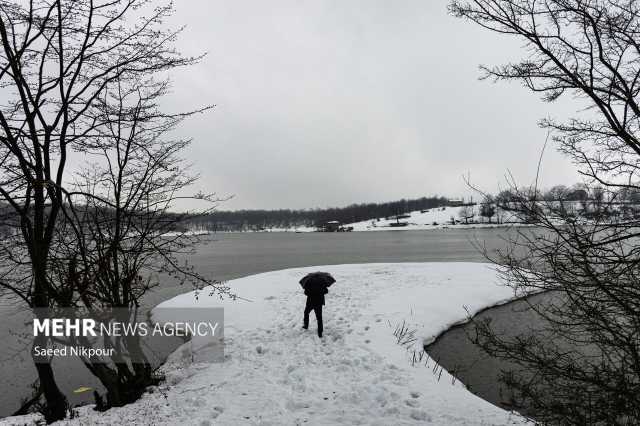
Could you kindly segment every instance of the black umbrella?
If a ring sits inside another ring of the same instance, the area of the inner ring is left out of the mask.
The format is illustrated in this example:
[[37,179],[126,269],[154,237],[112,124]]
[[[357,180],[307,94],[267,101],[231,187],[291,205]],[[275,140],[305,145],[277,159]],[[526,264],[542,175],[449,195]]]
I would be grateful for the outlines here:
[[311,287],[320,286],[328,287],[337,281],[327,272],[314,272],[308,274],[299,281],[299,282],[303,289],[307,289]]

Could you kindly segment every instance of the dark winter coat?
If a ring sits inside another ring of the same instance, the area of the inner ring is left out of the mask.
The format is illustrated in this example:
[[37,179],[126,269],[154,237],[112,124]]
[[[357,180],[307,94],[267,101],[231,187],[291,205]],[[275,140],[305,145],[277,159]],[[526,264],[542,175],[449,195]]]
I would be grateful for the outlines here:
[[307,306],[320,306],[325,305],[325,297],[324,295],[328,293],[328,288],[319,286],[315,286],[304,290],[305,295],[307,295]]

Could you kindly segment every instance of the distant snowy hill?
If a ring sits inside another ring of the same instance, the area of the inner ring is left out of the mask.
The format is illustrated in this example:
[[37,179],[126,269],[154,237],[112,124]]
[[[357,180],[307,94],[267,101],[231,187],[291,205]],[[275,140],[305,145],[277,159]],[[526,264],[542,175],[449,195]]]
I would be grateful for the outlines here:
[[[506,212],[498,211],[491,219],[491,224],[488,218],[480,216],[478,205],[464,207],[460,206],[452,207],[443,207],[435,208],[423,211],[415,211],[405,214],[410,217],[396,219],[392,218],[365,221],[344,225],[353,227],[353,231],[364,231],[387,230],[393,229],[398,230],[418,230],[435,229],[452,226],[473,226],[496,226],[503,223],[512,223],[517,220],[514,216]],[[463,220],[460,216],[461,210],[465,208],[473,211],[473,217],[469,219],[469,224],[465,225]],[[397,226],[398,222],[407,224],[404,226]]]

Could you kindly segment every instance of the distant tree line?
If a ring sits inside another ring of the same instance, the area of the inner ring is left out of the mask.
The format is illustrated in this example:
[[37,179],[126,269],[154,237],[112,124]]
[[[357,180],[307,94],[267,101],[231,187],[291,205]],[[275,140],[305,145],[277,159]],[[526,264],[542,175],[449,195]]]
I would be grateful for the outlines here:
[[[345,207],[335,208],[256,210],[243,210],[231,211],[217,210],[205,215],[199,215],[180,222],[185,229],[209,231],[250,231],[304,227],[319,227],[329,221],[338,221],[345,224],[393,217],[411,212],[452,205],[449,198],[440,196],[432,196],[413,199],[403,199],[390,202],[353,204]],[[576,184],[571,186],[555,185],[546,190],[527,188],[519,191],[503,190],[494,195],[486,194],[484,199],[476,203],[463,203],[463,212],[466,217],[460,217],[467,223],[477,215],[490,223],[495,219],[498,224],[502,221],[498,213],[509,210],[508,205],[522,201],[523,196],[528,200],[570,202],[580,206],[576,211],[588,217],[589,206],[602,201],[603,192],[593,188],[588,188],[583,184]],[[625,188],[616,193],[608,192],[609,203],[621,205],[616,211],[606,211],[601,214],[622,212],[626,216],[631,210],[635,215],[636,205],[640,205],[640,191],[633,191]],[[528,218],[523,218],[523,222],[528,222]],[[478,203],[477,212],[474,207]]]
[[192,218],[186,222],[191,228],[213,231],[237,231],[256,230],[276,228],[314,227],[330,221],[338,221],[342,223],[351,223],[380,218],[389,217],[414,211],[439,207],[447,205],[449,199],[438,196],[432,196],[415,199],[403,199],[391,202],[354,204],[342,208],[309,209],[249,210],[227,211],[216,211],[209,214]]
[[[526,188],[517,192],[509,189],[500,191],[494,195],[486,193],[480,201],[459,202],[443,196],[433,196],[379,203],[362,203],[341,207],[306,209],[286,209],[268,210],[264,209],[231,211],[213,210],[205,214],[174,213],[165,212],[166,219],[171,225],[165,230],[172,231],[188,231],[192,230],[215,231],[249,231],[303,227],[319,227],[330,221],[338,221],[343,224],[372,220],[390,218],[412,212],[447,206],[462,206],[457,218],[466,223],[478,221],[502,223],[504,214],[512,210],[509,205],[523,201],[571,202],[577,207],[569,210],[588,218],[594,209],[606,199],[609,209],[601,209],[600,216],[619,215],[626,217],[640,215],[640,192],[625,188],[616,192],[609,191],[605,192],[600,188],[588,188],[581,184],[570,185],[555,185],[546,190]],[[0,202],[0,219],[10,217],[14,214],[8,206]],[[4,219],[0,224],[0,235],[9,234],[12,228],[4,225]],[[611,209],[611,205],[618,205],[616,209]],[[526,217],[521,221],[528,222]]]

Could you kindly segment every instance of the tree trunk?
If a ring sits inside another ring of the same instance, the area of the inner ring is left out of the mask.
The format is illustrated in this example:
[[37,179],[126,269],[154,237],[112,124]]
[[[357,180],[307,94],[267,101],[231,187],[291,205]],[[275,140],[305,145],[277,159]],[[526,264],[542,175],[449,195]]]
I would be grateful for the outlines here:
[[120,383],[118,376],[114,371],[102,364],[94,364],[96,375],[105,387],[107,392],[106,399],[106,408],[108,408],[126,405],[122,395]]
[[[121,406],[134,402],[142,395],[148,386],[158,385],[158,379],[154,378],[152,370],[140,346],[139,338],[128,336],[124,340],[124,345],[131,359],[130,364],[120,352],[122,345],[115,345],[116,353],[110,357],[113,365],[108,364],[101,361],[84,360],[85,365],[100,381],[106,390],[106,403],[104,409]],[[81,338],[80,343],[86,346],[92,345]]]
[[[34,359],[35,365],[46,402],[45,419],[49,423],[65,418],[68,406],[67,399],[57,386],[50,359],[46,363],[39,359]],[[34,244],[32,247],[32,266],[34,281],[34,288],[33,307],[37,309],[49,309],[49,302],[46,271],[46,253],[42,248],[45,244]],[[36,335],[34,339],[32,351],[32,357],[35,352],[35,346],[46,347],[48,341],[48,337],[43,335]],[[36,312],[36,317],[40,318],[42,312]]]
[[[48,424],[65,418],[68,405],[66,398],[57,386],[52,368],[50,363],[35,362],[35,366],[38,374],[40,385],[46,401],[46,411],[43,413]],[[46,346],[47,337],[41,336],[36,336],[34,340],[33,346]]]

